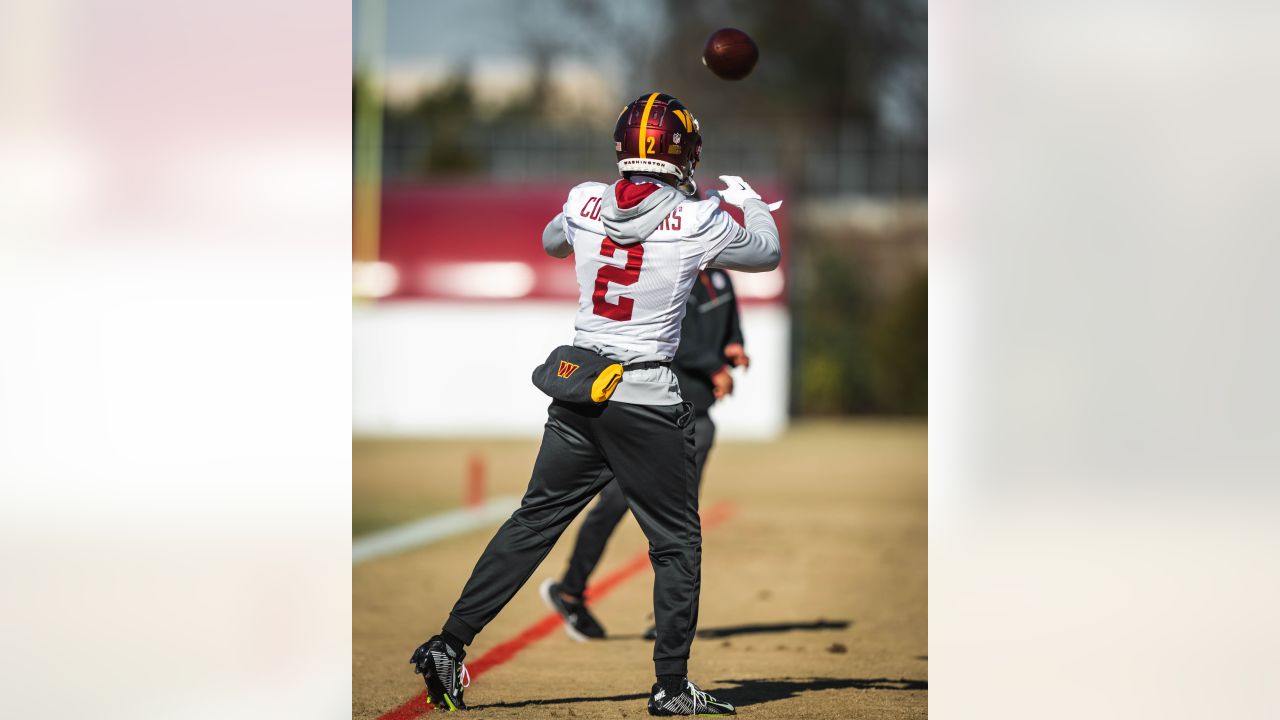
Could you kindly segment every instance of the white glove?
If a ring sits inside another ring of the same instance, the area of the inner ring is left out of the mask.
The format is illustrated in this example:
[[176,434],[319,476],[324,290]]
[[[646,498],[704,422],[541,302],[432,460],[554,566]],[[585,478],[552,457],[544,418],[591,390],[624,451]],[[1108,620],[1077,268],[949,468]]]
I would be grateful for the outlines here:
[[[742,208],[745,201],[749,199],[762,200],[761,196],[752,189],[750,185],[739,176],[718,176],[728,186],[723,190],[712,190],[707,194],[712,197],[718,197],[723,201],[736,207]],[[780,201],[767,205],[772,212],[782,205]]]
[[722,175],[719,179],[728,186],[723,190],[712,190],[709,194],[720,198],[728,204],[741,208],[746,199],[755,199],[760,200],[761,196],[752,189],[741,177]]

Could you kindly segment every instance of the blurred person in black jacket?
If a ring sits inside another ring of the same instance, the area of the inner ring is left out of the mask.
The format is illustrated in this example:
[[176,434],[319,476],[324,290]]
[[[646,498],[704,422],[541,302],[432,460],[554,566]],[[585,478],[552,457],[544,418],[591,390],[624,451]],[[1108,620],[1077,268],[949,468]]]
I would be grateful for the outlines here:
[[[681,342],[671,365],[679,381],[681,396],[694,406],[696,461],[699,486],[715,433],[715,425],[708,412],[712,404],[734,391],[730,367],[748,367],[750,361],[745,351],[737,302],[729,276],[723,269],[709,268],[701,272],[690,294],[681,330]],[[605,638],[605,630],[586,608],[583,597],[589,577],[598,564],[609,538],[628,510],[626,501],[615,480],[606,485],[594,507],[589,511],[579,532],[566,573],[560,581],[549,579],[541,583],[540,592],[545,602],[562,616],[567,634],[579,641]]]

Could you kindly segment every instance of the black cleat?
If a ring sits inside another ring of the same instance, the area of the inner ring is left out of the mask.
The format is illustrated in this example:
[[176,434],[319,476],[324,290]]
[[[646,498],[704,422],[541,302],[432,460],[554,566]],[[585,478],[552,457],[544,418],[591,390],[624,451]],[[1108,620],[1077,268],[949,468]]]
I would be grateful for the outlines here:
[[648,704],[648,711],[651,716],[714,716],[737,715],[732,704],[718,700],[698,687],[686,678],[684,691],[678,694],[670,694],[658,683],[653,686]]
[[656,641],[657,637],[657,630],[656,626],[651,626],[643,633],[643,639]]
[[559,614],[563,620],[566,633],[575,640],[583,642],[605,638],[606,634],[602,626],[586,608],[582,600],[572,602],[565,600],[561,593],[561,585],[553,580],[548,579],[541,584],[539,591],[546,605]]
[[415,666],[415,671],[424,677],[429,701],[439,709],[451,711],[468,709],[463,700],[464,689],[470,685],[470,676],[461,660],[445,642],[440,635],[431,638],[415,650],[409,662]]

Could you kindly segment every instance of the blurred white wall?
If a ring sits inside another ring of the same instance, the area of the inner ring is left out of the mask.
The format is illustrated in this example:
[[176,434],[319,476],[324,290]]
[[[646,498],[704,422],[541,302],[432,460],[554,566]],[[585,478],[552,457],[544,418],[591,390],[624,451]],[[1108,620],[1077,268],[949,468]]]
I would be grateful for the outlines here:
[[[540,436],[549,399],[532,385],[529,375],[554,346],[572,342],[574,302],[464,303],[423,301],[358,305],[352,310],[353,388],[352,431],[359,436]],[[782,305],[743,305],[742,320],[752,367],[738,372],[736,394],[712,410],[722,438],[771,438],[785,430],[787,405],[789,314]]]

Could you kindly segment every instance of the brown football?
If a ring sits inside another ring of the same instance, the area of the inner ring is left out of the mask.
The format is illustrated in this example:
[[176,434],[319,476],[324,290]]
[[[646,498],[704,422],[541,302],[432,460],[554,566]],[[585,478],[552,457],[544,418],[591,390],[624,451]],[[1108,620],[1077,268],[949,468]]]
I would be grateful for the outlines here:
[[707,41],[703,54],[703,63],[718,77],[728,80],[740,80],[750,74],[759,59],[759,50],[754,41],[743,31],[731,28],[722,28],[711,34]]

